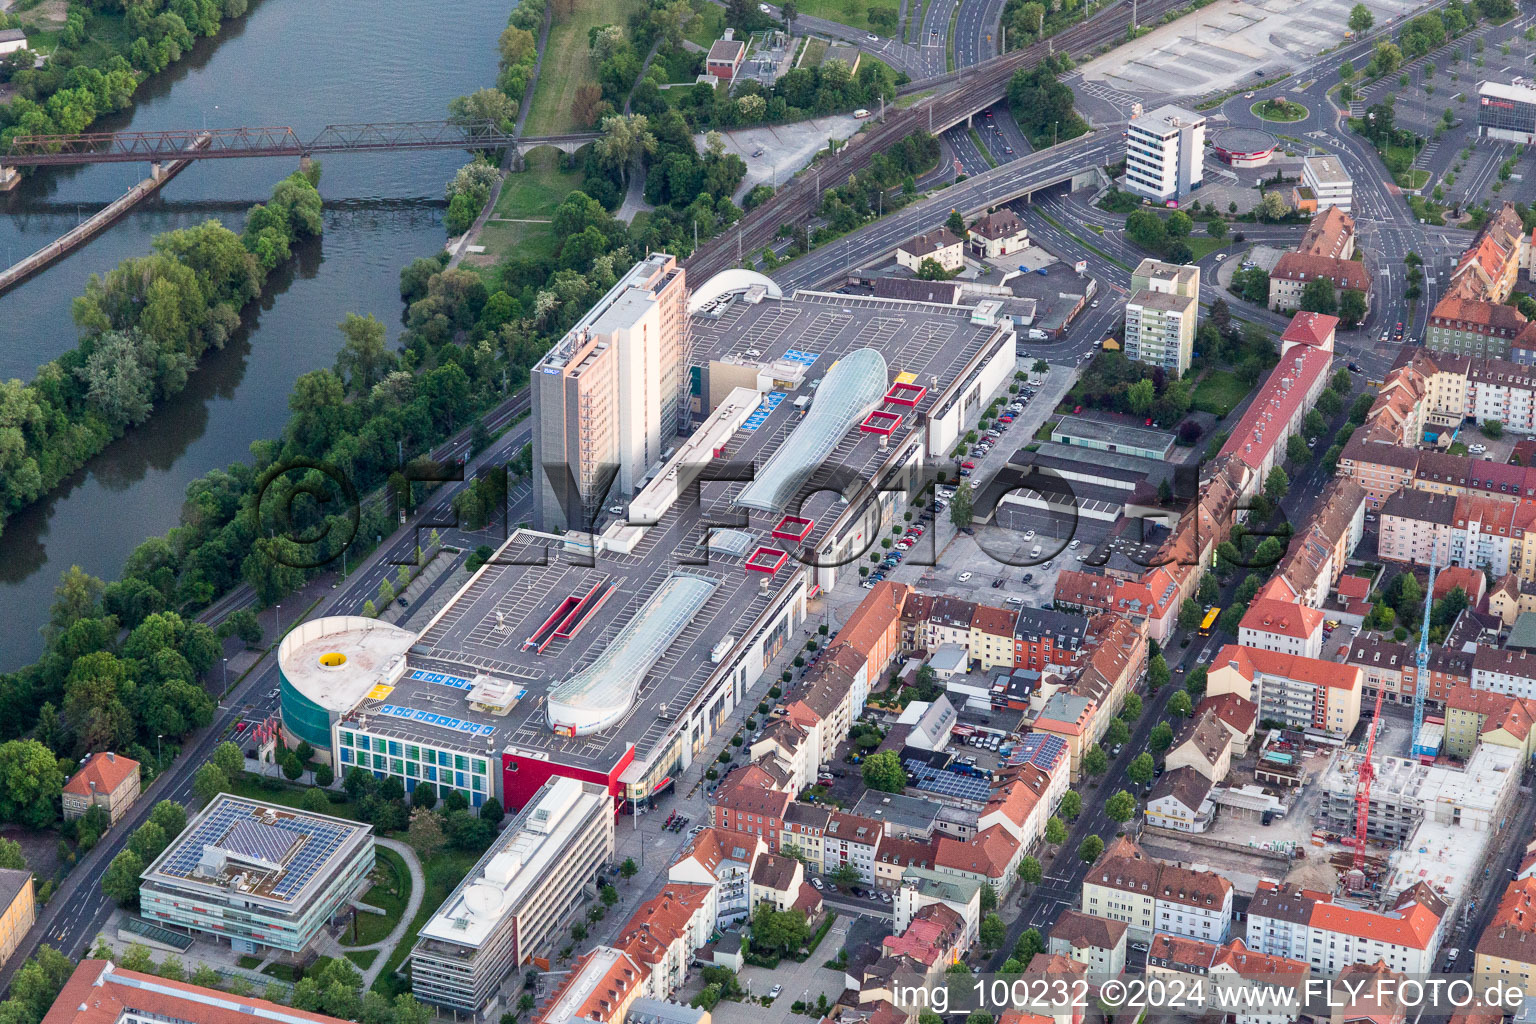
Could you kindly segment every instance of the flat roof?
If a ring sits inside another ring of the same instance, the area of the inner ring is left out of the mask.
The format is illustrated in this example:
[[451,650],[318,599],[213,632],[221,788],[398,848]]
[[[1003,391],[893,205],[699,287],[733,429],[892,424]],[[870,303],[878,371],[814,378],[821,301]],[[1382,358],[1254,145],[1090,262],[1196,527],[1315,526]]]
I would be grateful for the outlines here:
[[202,890],[207,896],[256,900],[284,906],[298,906],[311,896],[328,868],[350,856],[358,846],[371,840],[372,825],[335,817],[266,804],[228,794],[219,794],[140,876],[145,881],[175,888]]
[[1052,430],[1053,442],[1056,435],[1093,441],[1157,450],[1168,450],[1177,441],[1174,434],[1150,428],[1075,416],[1062,418]]
[[1485,81],[1478,83],[1478,94],[1525,103],[1536,104],[1536,90],[1527,80],[1517,79],[1515,84],[1507,84],[1490,81]]
[[1183,128],[1205,123],[1206,119],[1204,115],[1173,104],[1167,104],[1145,113],[1129,122],[1132,128],[1138,128],[1155,133],[1165,135]]
[[1259,129],[1241,127],[1229,127],[1213,132],[1210,137],[1213,146],[1228,153],[1245,154],[1256,154],[1272,151],[1277,145],[1277,137],[1270,133]]
[[534,886],[554,871],[572,841],[593,813],[605,813],[611,799],[603,788],[556,775],[528,803],[419,931],[418,944],[437,940],[459,946],[478,947],[508,914],[515,913]]
[[1127,304],[1167,312],[1186,312],[1197,306],[1199,300],[1193,295],[1184,295],[1147,289],[1137,290],[1127,301]]
[[[409,648],[407,669],[388,694],[365,688],[345,722],[374,733],[495,757],[503,751],[607,773],[633,748],[639,761],[663,748],[676,723],[720,668],[710,655],[726,637],[741,641],[806,568],[793,558],[762,586],[766,574],[746,571],[743,557],[702,544],[709,523],[730,523],[757,544],[786,549],[770,535],[783,515],[736,506],[740,482],[702,485],[698,504],[678,500],[652,526],[633,526],[634,545],[626,551],[591,551],[533,531],[520,531],[443,607]],[[801,291],[789,299],[742,300],[692,317],[693,361],[707,368],[712,359],[758,369],[787,359],[808,369],[798,390],[768,393],[761,407],[724,443],[718,463],[752,462],[760,473],[802,420],[791,398],[819,392],[809,386],[858,349],[873,348],[884,358],[891,380],[909,378],[929,391],[883,449],[879,437],[851,428],[838,438],[831,454],[799,490],[809,496],[797,513],[817,523],[805,545],[819,548],[833,528],[845,534],[858,526],[837,521],[847,506],[843,498],[823,488],[853,475],[872,480],[934,413],[958,400],[957,378],[973,376],[978,358],[1004,342],[1004,328],[970,324],[969,309]],[[710,582],[714,588],[639,679],[628,710],[587,735],[556,735],[548,725],[550,691],[595,665],[671,576],[682,573]],[[608,595],[588,611],[579,628],[540,647],[524,645],[568,600],[595,592]],[[478,676],[513,684],[523,695],[509,707],[492,708],[469,699]]]
[[1304,163],[1314,179],[1321,184],[1343,184],[1352,183],[1352,178],[1337,157],[1329,155],[1311,156],[1304,158]]

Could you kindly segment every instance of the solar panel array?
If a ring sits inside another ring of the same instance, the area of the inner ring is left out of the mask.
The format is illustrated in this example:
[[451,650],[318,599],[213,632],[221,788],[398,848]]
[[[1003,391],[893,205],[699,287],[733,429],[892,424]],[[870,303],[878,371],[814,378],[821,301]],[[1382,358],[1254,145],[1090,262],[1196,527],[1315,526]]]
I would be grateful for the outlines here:
[[936,769],[922,761],[909,758],[904,763],[907,771],[916,776],[916,788],[923,791],[985,803],[990,796],[991,786],[988,780]]
[[223,798],[177,842],[157,873],[167,876],[194,879],[205,848],[210,846],[248,857],[255,856],[278,863],[288,860],[267,892],[271,898],[286,902],[300,892],[357,830],[357,826],[305,815],[283,813],[271,825],[259,820],[260,808],[246,801]]
[[380,714],[412,720],[425,724],[473,735],[490,736],[496,732],[496,727],[423,710],[400,705],[384,704],[379,709]]
[[236,821],[218,843],[218,847],[240,857],[277,864],[281,864],[293,847],[303,838],[292,831],[250,820]]
[[1022,737],[1018,745],[1008,759],[1008,764],[1021,764],[1027,762],[1048,772],[1067,754],[1066,742],[1062,737],[1044,733],[1030,733]]
[[413,669],[408,676],[414,680],[438,683],[444,685],[463,690],[469,690],[473,688],[473,680],[438,672],[433,672],[421,669]]

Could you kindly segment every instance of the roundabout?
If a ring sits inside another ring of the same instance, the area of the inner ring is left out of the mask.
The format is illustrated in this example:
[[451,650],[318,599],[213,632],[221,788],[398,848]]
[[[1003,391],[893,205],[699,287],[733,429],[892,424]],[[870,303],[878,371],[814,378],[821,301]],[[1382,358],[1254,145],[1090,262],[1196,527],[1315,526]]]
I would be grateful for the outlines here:
[[1278,123],[1292,123],[1305,120],[1310,116],[1310,111],[1303,104],[1280,97],[1275,97],[1255,102],[1248,108],[1251,114],[1263,121]]

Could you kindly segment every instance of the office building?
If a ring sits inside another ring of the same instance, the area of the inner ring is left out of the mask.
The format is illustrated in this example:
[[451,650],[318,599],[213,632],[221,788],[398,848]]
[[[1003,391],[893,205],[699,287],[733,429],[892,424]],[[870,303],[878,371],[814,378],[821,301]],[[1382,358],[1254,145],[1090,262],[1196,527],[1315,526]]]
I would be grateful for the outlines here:
[[1307,156],[1303,160],[1302,182],[1304,187],[1310,189],[1316,200],[1318,210],[1323,211],[1329,208],[1337,208],[1348,214],[1351,208],[1353,181],[1337,156],[1330,155]]
[[361,891],[376,860],[371,824],[265,804],[220,793],[141,874],[140,907],[144,919],[178,930],[196,932],[216,941],[228,941],[235,952],[301,954],[329,922]]
[[686,274],[674,256],[655,252],[631,268],[530,371],[533,485],[536,491],[535,522],[541,529],[582,528],[593,522],[601,508],[633,495],[676,435],[686,333]]
[[299,1010],[278,1003],[248,995],[238,995],[116,967],[110,960],[89,959],[80,962],[43,1018],[43,1024],[231,1024],[252,1024],[253,1020],[274,1024],[347,1024],[342,1019]]
[[1180,374],[1187,370],[1192,359],[1194,338],[1198,326],[1199,268],[1195,266],[1177,266],[1150,259],[1144,259],[1133,274],[1131,292],[1126,308],[1125,353],[1127,358]]
[[1172,105],[1165,105],[1130,121],[1126,143],[1126,187],[1131,192],[1173,205],[1202,183],[1206,120],[1203,115]]
[[[611,801],[602,787],[565,778],[550,779],[501,834],[421,930],[410,954],[412,989],[418,1000],[473,1015],[492,1003],[506,974],[535,955],[549,956],[556,941],[563,941],[568,916],[580,907],[582,888],[613,860],[614,826]],[[512,986],[521,991],[520,976]]]
[[1511,84],[1483,81],[1478,83],[1478,132],[1480,136],[1523,144],[1536,143],[1536,90],[1528,80],[1516,77]]

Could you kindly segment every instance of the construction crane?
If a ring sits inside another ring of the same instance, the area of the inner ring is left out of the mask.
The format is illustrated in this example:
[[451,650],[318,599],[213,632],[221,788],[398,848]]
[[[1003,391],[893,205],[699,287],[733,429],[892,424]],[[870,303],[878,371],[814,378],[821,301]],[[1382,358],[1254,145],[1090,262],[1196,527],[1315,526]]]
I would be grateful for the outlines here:
[[1356,872],[1363,872],[1365,860],[1365,848],[1367,836],[1370,793],[1375,772],[1372,758],[1385,686],[1379,684],[1363,760],[1358,771],[1356,802],[1356,820],[1353,867]]
[[1417,675],[1414,697],[1414,720],[1412,738],[1412,751],[1415,758],[1426,752],[1433,753],[1422,745],[1422,734],[1425,705],[1425,692],[1428,687],[1429,674],[1428,663],[1429,657],[1428,638],[1438,557],[1438,537],[1435,537],[1424,600],[1420,642],[1417,651]]

